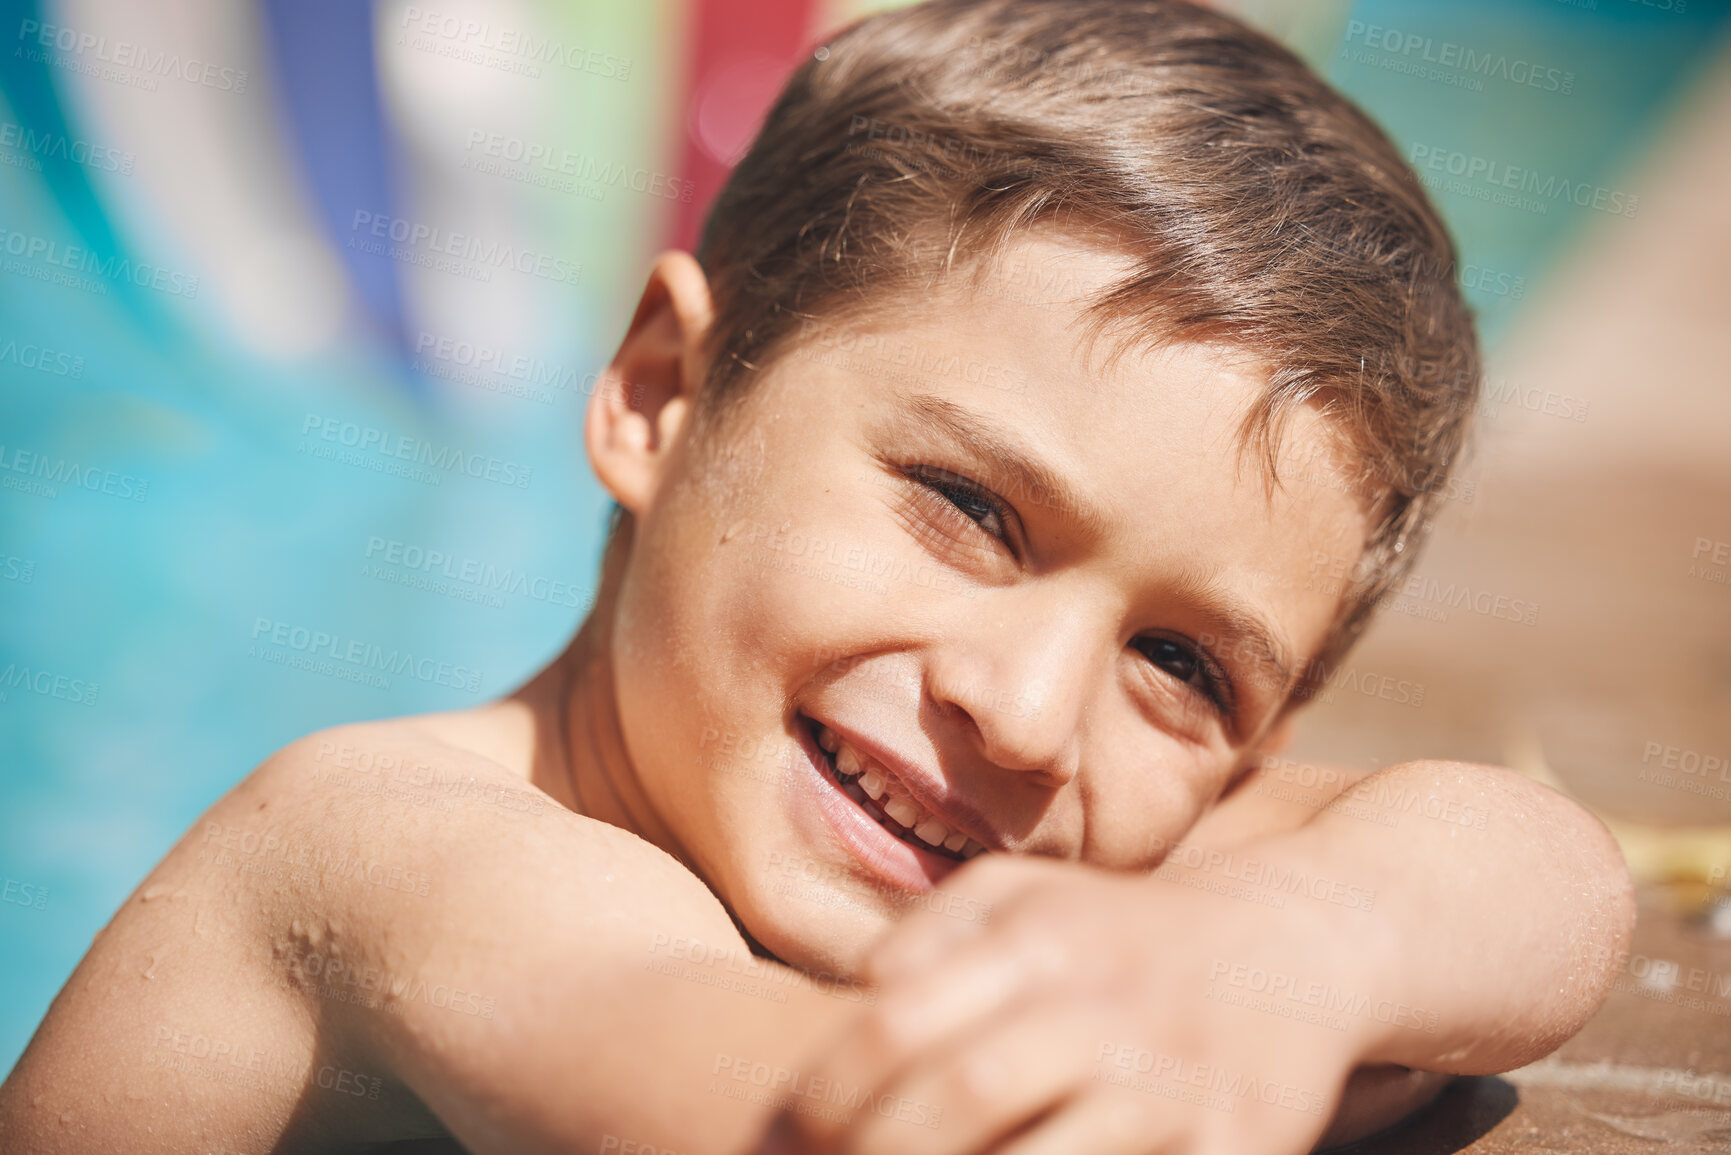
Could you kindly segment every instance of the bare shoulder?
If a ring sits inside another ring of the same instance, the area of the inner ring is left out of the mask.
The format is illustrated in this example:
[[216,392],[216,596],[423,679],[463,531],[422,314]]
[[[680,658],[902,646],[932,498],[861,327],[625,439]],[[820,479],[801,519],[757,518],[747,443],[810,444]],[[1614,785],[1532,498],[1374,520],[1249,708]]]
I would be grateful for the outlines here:
[[625,832],[574,814],[509,770],[408,718],[334,728],[294,741],[265,760],[191,827],[99,933],[0,1092],[0,1147],[38,1151],[272,1150],[439,1135],[443,1129],[400,1073],[405,1029],[429,1036],[425,1023],[485,1023],[490,1036],[504,991],[516,989],[515,960],[536,957],[521,944],[538,937],[559,943],[573,971],[603,973],[631,951],[636,931],[654,921],[737,938],[724,911],[702,883],[668,855]]
[[[310,735],[275,753],[238,788],[226,816],[213,812],[189,835],[208,856],[212,847],[310,864],[322,877],[327,908],[358,926],[401,936],[393,927],[420,924],[434,908],[445,918],[467,904],[497,920],[521,898],[538,907],[557,895],[604,901],[584,908],[609,912],[618,904],[731,924],[719,902],[695,875],[670,855],[625,830],[574,813],[518,775],[467,746],[452,742],[417,717],[333,728]],[[289,925],[306,893],[288,893],[286,907],[268,920],[274,929]]]

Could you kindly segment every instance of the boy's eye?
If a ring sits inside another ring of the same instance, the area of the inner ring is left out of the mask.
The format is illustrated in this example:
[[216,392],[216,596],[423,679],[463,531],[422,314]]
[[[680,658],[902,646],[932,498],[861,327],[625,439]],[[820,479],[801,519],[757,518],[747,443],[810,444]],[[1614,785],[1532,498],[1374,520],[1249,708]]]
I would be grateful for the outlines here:
[[1005,508],[1000,500],[969,479],[934,467],[920,467],[909,472],[915,479],[944,498],[947,502],[993,537],[1006,541],[1009,530]]
[[1137,639],[1133,644],[1154,666],[1181,682],[1201,692],[1218,707],[1225,709],[1227,703],[1223,680],[1215,671],[1207,658],[1193,647],[1176,639],[1165,637],[1147,637]]

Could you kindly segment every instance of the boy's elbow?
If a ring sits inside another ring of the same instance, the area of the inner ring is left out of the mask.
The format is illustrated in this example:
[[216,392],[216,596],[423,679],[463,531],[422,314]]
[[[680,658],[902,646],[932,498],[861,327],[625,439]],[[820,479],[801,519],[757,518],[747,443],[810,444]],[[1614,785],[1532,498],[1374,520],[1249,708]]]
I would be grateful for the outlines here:
[[1590,960],[1593,986],[1591,1010],[1596,1011],[1609,995],[1616,978],[1624,966],[1631,949],[1637,918],[1637,902],[1632,874],[1618,842],[1602,821],[1578,803],[1551,792],[1568,812],[1579,831],[1580,866],[1584,892],[1589,896],[1590,908],[1585,957]]
[[1571,916],[1575,933],[1575,959],[1586,960],[1584,971],[1593,992],[1592,1008],[1602,1003],[1629,952],[1636,920],[1636,900],[1632,876],[1616,838],[1600,819],[1580,803],[1546,784],[1510,769],[1488,764],[1429,760],[1404,763],[1393,770],[1407,780],[1405,795],[1429,795],[1459,806],[1457,817],[1473,814],[1472,823],[1494,839],[1515,835],[1519,849],[1517,865],[1537,878],[1554,880],[1567,887]]
[[1480,764],[1432,762],[1423,764],[1426,773],[1469,790],[1482,799],[1490,822],[1516,832],[1534,857],[1530,865],[1536,874],[1557,882],[1557,899],[1568,904],[1569,970],[1577,977],[1569,1003],[1556,1021],[1556,1036],[1541,1053],[1546,1053],[1580,1030],[1607,998],[1630,952],[1637,916],[1634,881],[1618,841],[1602,820],[1580,803],[1545,784],[1507,768]]

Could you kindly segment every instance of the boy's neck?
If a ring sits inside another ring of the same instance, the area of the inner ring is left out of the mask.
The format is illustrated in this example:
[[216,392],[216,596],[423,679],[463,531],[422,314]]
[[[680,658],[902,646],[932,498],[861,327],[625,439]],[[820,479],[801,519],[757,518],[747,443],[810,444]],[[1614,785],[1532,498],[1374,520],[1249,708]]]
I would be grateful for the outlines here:
[[603,562],[600,584],[586,620],[566,650],[510,699],[529,710],[534,726],[533,756],[528,770],[531,782],[576,813],[627,830],[691,865],[643,791],[622,739],[611,662],[611,624],[632,534],[628,518],[609,542]]

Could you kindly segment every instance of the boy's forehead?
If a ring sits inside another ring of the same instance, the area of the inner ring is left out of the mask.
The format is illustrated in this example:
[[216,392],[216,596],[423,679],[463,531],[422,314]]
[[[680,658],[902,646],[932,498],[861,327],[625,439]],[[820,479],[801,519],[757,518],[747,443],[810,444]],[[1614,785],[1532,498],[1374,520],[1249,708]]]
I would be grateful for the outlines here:
[[1086,478],[1115,466],[1129,475],[1188,490],[1230,474],[1234,491],[1324,488],[1358,497],[1348,475],[1352,455],[1316,404],[1298,405],[1277,424],[1275,476],[1266,476],[1260,442],[1248,435],[1251,414],[1268,389],[1270,370],[1265,358],[1245,346],[1164,335],[1158,325],[1101,327],[1092,306],[1134,267],[1134,255],[1119,247],[1047,228],[1027,231],[968,270],[954,272],[856,318],[808,323],[801,335],[806,360],[843,370],[852,391],[877,409],[903,413],[916,424],[930,418],[937,397],[955,415],[1003,430],[1045,452],[1064,473]]
[[1018,230],[1002,242],[975,254],[959,254],[967,261],[958,275],[947,279],[951,289],[977,294],[987,299],[1009,299],[1056,309],[1074,309],[1096,299],[1114,283],[1135,271],[1138,261],[1129,239],[1102,229],[1041,223]]

